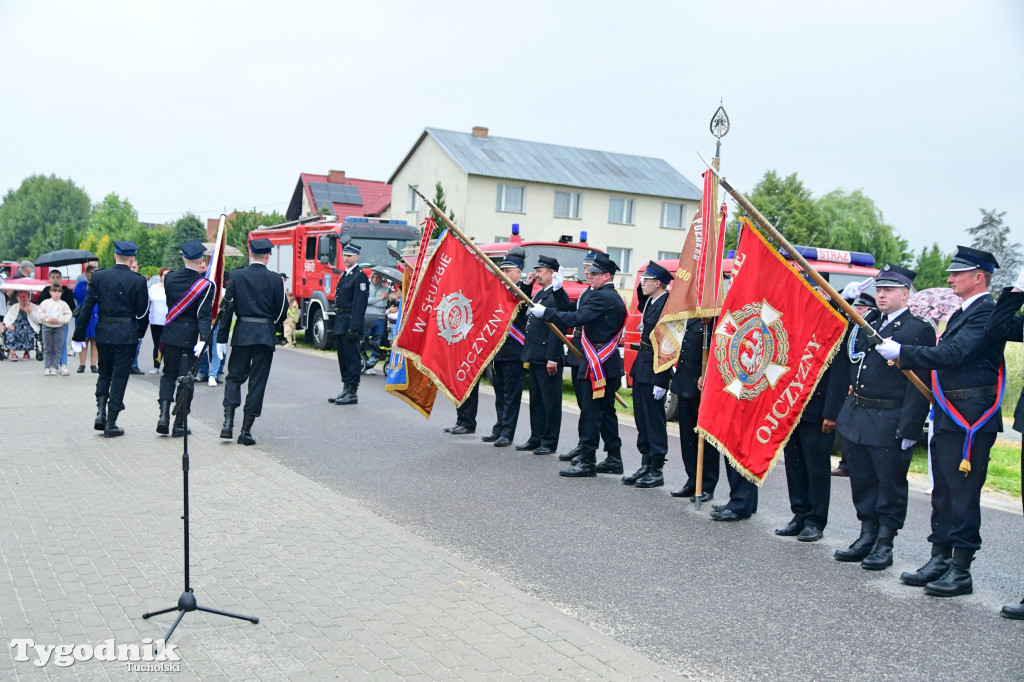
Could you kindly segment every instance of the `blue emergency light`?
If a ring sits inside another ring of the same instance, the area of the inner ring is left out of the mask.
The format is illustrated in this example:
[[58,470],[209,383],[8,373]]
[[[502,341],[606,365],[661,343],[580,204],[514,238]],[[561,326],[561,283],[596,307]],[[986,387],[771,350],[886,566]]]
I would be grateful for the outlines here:
[[512,226],[512,235],[515,235],[513,236],[519,235],[519,224],[517,223],[513,223]]
[[587,240],[587,231],[581,231],[580,234],[580,242],[586,242]]

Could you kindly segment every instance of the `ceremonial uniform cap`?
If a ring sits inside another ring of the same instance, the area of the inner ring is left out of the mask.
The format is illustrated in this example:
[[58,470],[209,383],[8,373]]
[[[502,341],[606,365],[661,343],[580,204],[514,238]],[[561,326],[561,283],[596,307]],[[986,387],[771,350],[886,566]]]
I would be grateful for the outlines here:
[[268,238],[257,238],[249,241],[249,250],[254,254],[260,255],[269,254],[273,248],[273,244]]
[[552,257],[542,255],[538,257],[538,262],[535,268],[548,268],[557,271],[560,266],[558,260]]
[[113,242],[115,255],[134,256],[139,248],[133,241],[126,240],[124,241],[117,241]]
[[510,253],[508,253],[499,265],[500,268],[513,267],[523,270],[524,265],[524,260]]
[[589,270],[594,273],[605,273],[614,275],[619,269],[616,263],[605,253],[597,253],[594,262],[589,265]]
[[892,287],[901,287],[910,288],[917,274],[915,271],[890,263],[886,263],[875,278],[875,286]]
[[946,270],[949,272],[955,272],[966,271],[974,269],[980,269],[992,273],[999,266],[995,257],[989,252],[975,248],[958,245],[956,254],[954,256],[950,265]]
[[671,283],[673,276],[663,267],[653,261],[650,261],[641,276],[641,279],[653,279],[657,280],[666,286]]
[[853,301],[852,305],[857,306],[865,306],[871,309],[877,309],[877,304],[874,297],[870,294],[866,293],[862,293]]
[[350,255],[361,255],[361,246],[350,242],[343,247],[343,254]]
[[202,257],[206,251],[205,246],[198,240],[191,240],[180,245],[180,248],[183,258],[190,260],[198,259]]

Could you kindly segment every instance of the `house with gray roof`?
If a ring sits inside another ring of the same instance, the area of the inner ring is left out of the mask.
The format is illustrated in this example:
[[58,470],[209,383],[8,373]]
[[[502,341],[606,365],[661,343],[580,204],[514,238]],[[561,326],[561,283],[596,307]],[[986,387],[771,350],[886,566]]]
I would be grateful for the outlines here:
[[548,241],[579,240],[584,232],[590,245],[606,250],[624,271],[615,281],[618,288],[631,288],[636,271],[652,259],[677,258],[690,222],[699,207],[701,190],[662,159],[599,151],[492,136],[486,127],[474,127],[471,134],[427,127],[387,182],[393,187],[390,217],[419,224],[428,212],[409,186],[417,186],[426,197],[434,198],[436,182],[441,181],[448,209],[454,213],[458,226],[480,244],[508,240],[513,223],[519,225],[522,239]]

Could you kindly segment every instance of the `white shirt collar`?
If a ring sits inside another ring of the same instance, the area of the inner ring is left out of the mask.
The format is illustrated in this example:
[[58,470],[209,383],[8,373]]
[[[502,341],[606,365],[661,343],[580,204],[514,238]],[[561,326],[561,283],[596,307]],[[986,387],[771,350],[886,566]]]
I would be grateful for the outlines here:
[[890,323],[893,321],[905,311],[909,308],[905,307],[887,315],[886,324]]
[[986,290],[963,301],[961,308],[965,313],[969,306],[973,304],[977,300],[982,297],[988,294]]

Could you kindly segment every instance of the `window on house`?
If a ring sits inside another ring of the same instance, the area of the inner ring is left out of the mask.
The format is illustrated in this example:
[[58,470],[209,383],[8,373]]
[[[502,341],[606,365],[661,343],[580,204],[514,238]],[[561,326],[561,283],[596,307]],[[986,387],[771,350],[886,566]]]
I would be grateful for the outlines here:
[[580,193],[576,192],[563,192],[555,191],[554,217],[580,219]]
[[633,225],[633,210],[634,204],[633,199],[611,197],[609,204],[609,223]]
[[665,260],[669,260],[678,259],[679,255],[679,251],[659,251],[656,260],[660,261]]
[[630,272],[631,270],[630,262],[632,249],[616,247],[608,247],[607,254],[619,267],[622,272]]
[[418,196],[414,190],[414,188],[418,188],[418,184],[417,186],[409,186],[408,191],[407,212],[416,212],[418,209]]
[[683,228],[684,209],[682,204],[667,202],[662,202],[660,227],[679,229]]
[[525,188],[522,186],[515,186],[500,184],[497,187],[496,210],[503,212],[523,213],[523,204]]

